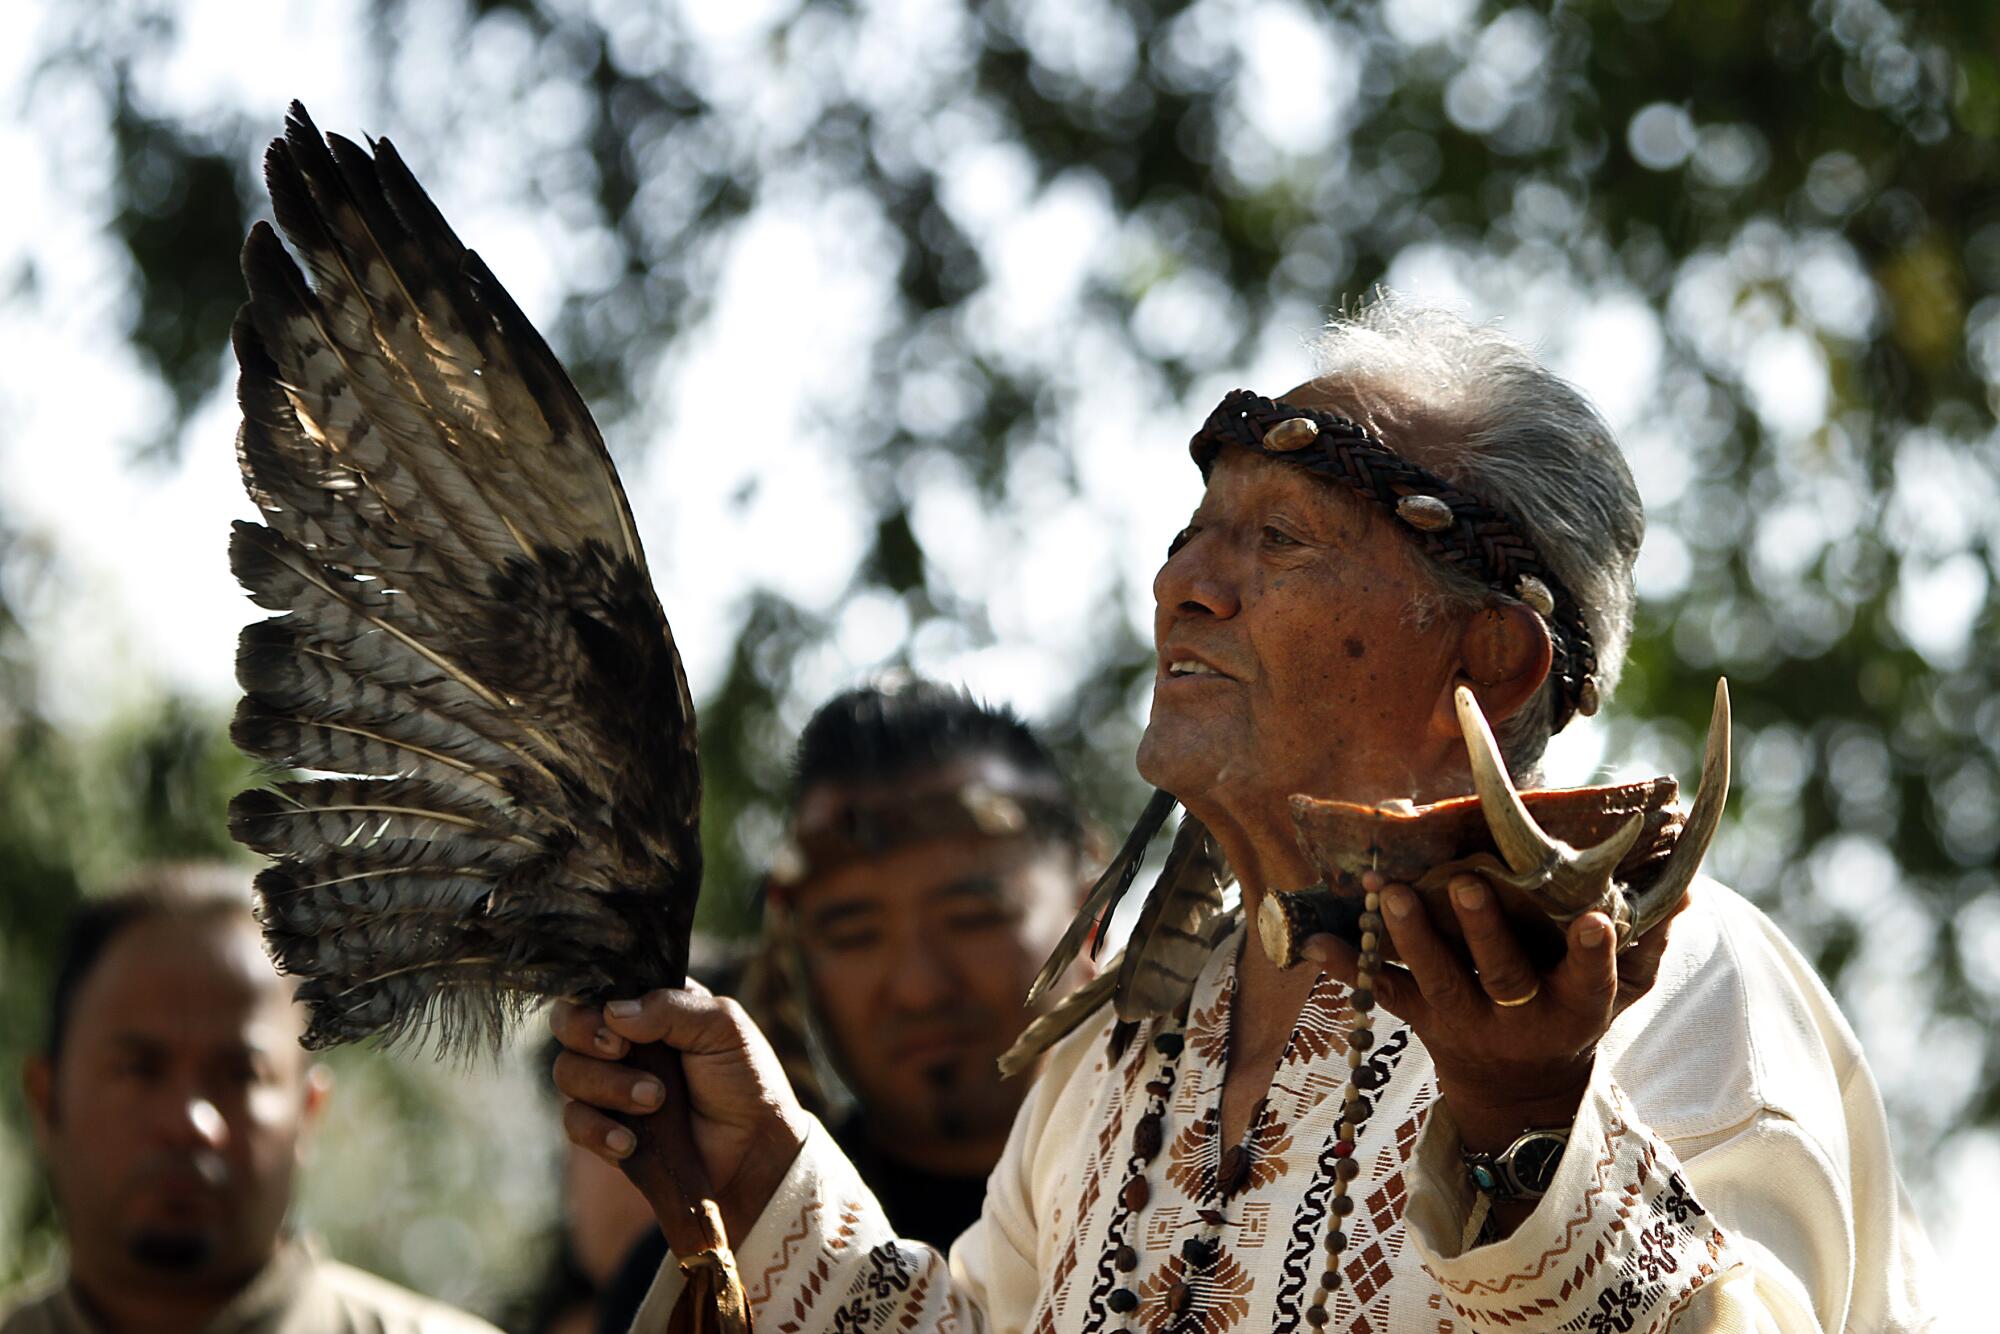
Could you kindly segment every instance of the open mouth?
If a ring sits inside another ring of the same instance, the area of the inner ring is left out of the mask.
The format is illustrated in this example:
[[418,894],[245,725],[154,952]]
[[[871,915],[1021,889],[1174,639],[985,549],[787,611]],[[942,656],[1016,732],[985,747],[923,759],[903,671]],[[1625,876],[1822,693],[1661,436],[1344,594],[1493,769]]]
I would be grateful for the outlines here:
[[1224,674],[1202,662],[1190,659],[1171,659],[1167,666],[1167,675],[1174,678],[1204,676],[1221,679],[1228,679]]

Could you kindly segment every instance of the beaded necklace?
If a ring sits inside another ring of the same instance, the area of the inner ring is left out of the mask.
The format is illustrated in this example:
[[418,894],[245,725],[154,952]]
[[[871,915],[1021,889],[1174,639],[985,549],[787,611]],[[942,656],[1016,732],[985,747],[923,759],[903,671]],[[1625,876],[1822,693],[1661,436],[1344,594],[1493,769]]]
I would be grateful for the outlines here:
[[[1378,895],[1371,892],[1365,898],[1356,981],[1348,1001],[1356,1017],[1348,1035],[1347,1062],[1350,1072],[1333,1152],[1335,1161],[1324,1269],[1304,1320],[1316,1330],[1328,1324],[1327,1302],[1343,1280],[1339,1263],[1348,1241],[1344,1221],[1355,1205],[1349,1188],[1359,1171],[1354,1147],[1373,1107],[1370,1097],[1384,1078],[1365,1058],[1373,1044],[1374,976],[1380,965],[1379,940],[1383,928]],[[1120,1201],[1124,1208],[1113,1218],[1109,1235],[1119,1284],[1106,1297],[1106,1307],[1118,1316],[1129,1317],[1140,1305],[1139,1294],[1130,1284],[1141,1258],[1128,1236],[1137,1238],[1139,1218],[1152,1196],[1147,1170],[1165,1143],[1165,1119],[1185,1045],[1186,1007],[1151,1042],[1163,1060],[1158,1074],[1144,1086],[1148,1108],[1135,1126]],[[1267,1111],[1268,1095],[1257,1102],[1245,1124],[1245,1142],[1223,1149],[1216,1135],[1216,1206],[1198,1210],[1202,1231],[1182,1243],[1180,1255],[1185,1268],[1167,1286],[1163,1298],[1170,1316],[1179,1319],[1193,1302],[1188,1276],[1204,1274],[1221,1252],[1220,1232],[1229,1224],[1227,1205],[1252,1182],[1250,1143]],[[1119,1024],[1112,1033],[1113,1060],[1121,1059],[1137,1025]],[[1296,1024],[1277,1068],[1283,1069],[1299,1036]],[[1222,1088],[1218,1086],[1215,1119],[1219,1128]],[[1226,1047],[1222,1067],[1226,1075],[1230,1054]]]

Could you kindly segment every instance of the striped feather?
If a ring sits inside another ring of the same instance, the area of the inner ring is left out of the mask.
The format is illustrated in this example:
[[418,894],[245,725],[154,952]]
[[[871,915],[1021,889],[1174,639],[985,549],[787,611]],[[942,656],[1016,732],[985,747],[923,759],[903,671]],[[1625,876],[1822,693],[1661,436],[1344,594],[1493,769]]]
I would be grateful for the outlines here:
[[1188,998],[1211,949],[1213,927],[1223,912],[1224,861],[1204,825],[1190,815],[1184,817],[1159,877],[1148,896],[1125,949],[1114,991],[1115,1011],[1122,1020],[1137,1020],[1173,1012]]
[[231,834],[276,861],[259,876],[260,910],[274,951],[313,1008],[311,1043],[429,1034],[453,1046],[488,1041],[533,998],[679,984],[700,880],[699,781],[692,700],[616,472],[588,411],[549,349],[475,253],[464,247],[389,144],[323,139],[297,104],[265,159],[277,227],[253,227],[242,256],[250,296],[231,334],[240,367],[238,465],[264,523],[236,525],[230,565],[257,605],[277,615],[246,628],[237,651],[241,701],[231,734],[245,752],[275,765],[334,776],[242,793],[231,806]]

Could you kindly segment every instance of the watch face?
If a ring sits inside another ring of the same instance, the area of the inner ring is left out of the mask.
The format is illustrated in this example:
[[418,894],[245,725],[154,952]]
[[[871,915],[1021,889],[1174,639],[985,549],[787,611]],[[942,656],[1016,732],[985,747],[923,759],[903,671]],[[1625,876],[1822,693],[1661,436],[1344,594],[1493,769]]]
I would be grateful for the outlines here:
[[1554,1180],[1567,1142],[1567,1135],[1556,1133],[1523,1138],[1511,1151],[1510,1166],[1515,1179],[1523,1189],[1538,1194],[1545,1193]]

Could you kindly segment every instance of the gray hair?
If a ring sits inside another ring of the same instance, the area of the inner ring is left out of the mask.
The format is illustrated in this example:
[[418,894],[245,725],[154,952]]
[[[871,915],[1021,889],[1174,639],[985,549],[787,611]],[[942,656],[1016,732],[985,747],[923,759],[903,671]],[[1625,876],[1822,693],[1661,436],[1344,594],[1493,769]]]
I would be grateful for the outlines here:
[[[1596,648],[1598,696],[1608,701],[1621,673],[1631,634],[1636,597],[1632,569],[1644,534],[1644,514],[1634,481],[1608,425],[1577,388],[1541,366],[1525,348],[1498,330],[1385,294],[1333,319],[1312,346],[1317,370],[1312,386],[1394,448],[1513,517],[1578,602]],[[1534,781],[1553,727],[1552,686],[1547,682],[1526,707],[1501,723],[1495,733],[1517,781]],[[1425,621],[1442,610],[1478,607],[1489,591],[1483,583],[1434,564],[1440,603],[1411,609]]]

